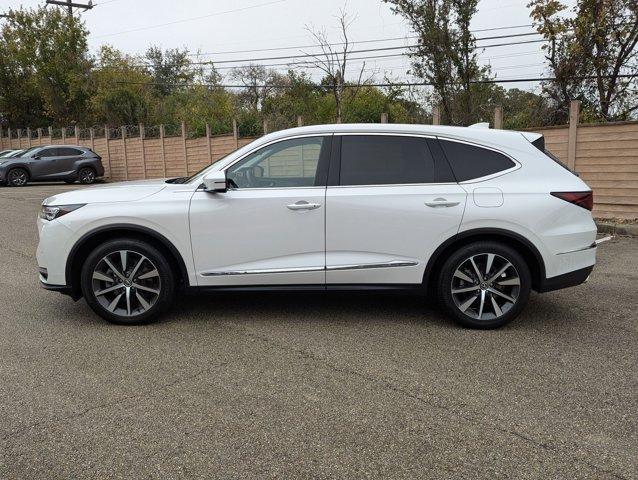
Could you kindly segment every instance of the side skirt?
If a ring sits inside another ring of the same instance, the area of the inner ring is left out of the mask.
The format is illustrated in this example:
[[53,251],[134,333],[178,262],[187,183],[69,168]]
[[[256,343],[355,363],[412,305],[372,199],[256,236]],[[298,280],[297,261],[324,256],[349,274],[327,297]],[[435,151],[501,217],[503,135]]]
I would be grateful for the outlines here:
[[336,284],[320,285],[311,284],[307,285],[250,285],[228,286],[214,286],[188,287],[184,292],[188,294],[202,293],[247,292],[285,292],[318,293],[342,292],[357,293],[374,292],[401,293],[417,295],[422,295],[426,293],[425,287],[421,284]]

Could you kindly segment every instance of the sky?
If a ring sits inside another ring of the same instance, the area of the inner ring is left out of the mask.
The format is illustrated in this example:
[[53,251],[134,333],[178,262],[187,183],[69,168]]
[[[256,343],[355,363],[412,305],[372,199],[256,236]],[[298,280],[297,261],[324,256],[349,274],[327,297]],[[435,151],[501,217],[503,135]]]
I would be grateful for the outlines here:
[[[392,13],[389,5],[379,0],[93,0],[95,7],[81,15],[90,31],[89,45],[92,52],[96,52],[102,44],[109,44],[129,54],[142,54],[151,44],[166,48],[186,48],[201,61],[215,61],[220,73],[228,73],[230,67],[250,62],[224,63],[230,60],[245,60],[312,53],[316,50],[307,46],[315,44],[306,27],[325,30],[331,42],[340,42],[337,19],[340,9],[345,9],[353,19],[349,32],[355,50],[409,45],[413,34],[403,18]],[[526,0],[481,0],[472,25],[476,38],[533,32]],[[497,79],[540,77],[545,71],[541,43],[524,44],[486,48],[480,52],[480,62],[491,66]],[[352,57],[394,55],[390,57],[366,60],[365,77],[372,75],[381,82],[385,76],[398,81],[414,80],[406,74],[411,60],[406,56],[396,56],[401,50],[394,50],[353,54]],[[43,5],[45,0],[5,0],[0,3],[0,10]],[[535,35],[511,38],[482,40],[477,45],[526,41],[541,38]],[[350,77],[357,77],[364,60],[356,60],[351,63]],[[503,85],[535,90],[537,81]],[[274,64],[308,60],[303,59],[265,60],[253,63]],[[309,70],[305,64],[302,68],[318,80],[321,71]],[[285,72],[289,67],[277,64],[276,69]],[[280,50],[284,47],[306,47]],[[84,4],[89,0],[73,0]],[[564,2],[570,6],[575,0]]]

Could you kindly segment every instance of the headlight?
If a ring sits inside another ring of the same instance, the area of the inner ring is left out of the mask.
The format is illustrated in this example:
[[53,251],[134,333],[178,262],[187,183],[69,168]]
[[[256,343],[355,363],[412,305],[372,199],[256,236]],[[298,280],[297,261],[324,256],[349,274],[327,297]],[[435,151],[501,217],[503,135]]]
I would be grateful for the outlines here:
[[73,205],[64,205],[54,206],[42,205],[40,213],[40,218],[49,221],[53,220],[69,213],[85,205],[86,204],[75,204]]

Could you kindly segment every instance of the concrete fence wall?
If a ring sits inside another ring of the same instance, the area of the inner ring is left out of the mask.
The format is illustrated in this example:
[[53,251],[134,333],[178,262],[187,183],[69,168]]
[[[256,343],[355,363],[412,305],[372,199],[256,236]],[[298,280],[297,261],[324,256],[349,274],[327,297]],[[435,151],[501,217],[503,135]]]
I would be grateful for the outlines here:
[[598,218],[638,219],[638,122],[627,122],[595,125],[581,124],[571,133],[575,138],[570,148],[570,126],[545,128],[533,130],[544,135],[547,149],[553,153],[572,169],[593,189],[595,202],[594,215]]
[[6,129],[0,137],[0,150],[26,148],[33,146],[46,145],[74,144],[89,147],[102,157],[102,162],[105,168],[105,177],[110,181],[118,181],[183,176],[192,174],[239,148],[254,140],[254,138],[240,138],[233,134],[209,136],[198,138],[176,137],[144,138],[143,133],[135,137],[108,139],[106,137],[82,139],[77,136],[62,138],[52,138],[48,135],[40,135],[36,138],[29,137],[9,138]]
[[[624,122],[601,124],[578,124],[578,102],[573,102],[569,125],[530,129],[545,136],[547,148],[578,174],[593,188],[595,200],[594,215],[599,218],[638,219],[638,122]],[[74,136],[52,139],[40,129],[36,138],[30,130],[27,137],[18,137],[15,131],[9,139],[7,130],[0,130],[0,150],[50,144],[77,144],[90,147],[102,157],[108,180],[113,181],[183,176],[190,175],[253,140],[253,138],[239,138],[237,134],[188,138],[182,125],[182,136],[165,137],[160,126],[160,138],[144,138],[144,127],[140,125],[138,137],[129,137],[124,131],[124,138],[95,138],[91,129],[89,139],[81,139],[76,128]],[[502,112],[498,107],[494,114],[494,127],[502,126]],[[434,123],[438,123],[439,118],[435,108]],[[381,118],[387,122],[387,115]]]

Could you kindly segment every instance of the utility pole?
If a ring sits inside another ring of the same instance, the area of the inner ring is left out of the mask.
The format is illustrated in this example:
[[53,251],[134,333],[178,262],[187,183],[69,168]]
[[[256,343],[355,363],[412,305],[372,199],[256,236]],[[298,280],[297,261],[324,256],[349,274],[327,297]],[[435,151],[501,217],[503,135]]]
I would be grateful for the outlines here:
[[87,4],[74,2],[71,0],[46,0],[46,5],[53,5],[62,6],[67,8],[69,17],[73,16],[73,8],[78,8],[84,10],[84,11],[92,9],[94,6],[92,0],[89,0]]

